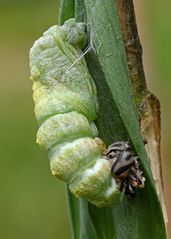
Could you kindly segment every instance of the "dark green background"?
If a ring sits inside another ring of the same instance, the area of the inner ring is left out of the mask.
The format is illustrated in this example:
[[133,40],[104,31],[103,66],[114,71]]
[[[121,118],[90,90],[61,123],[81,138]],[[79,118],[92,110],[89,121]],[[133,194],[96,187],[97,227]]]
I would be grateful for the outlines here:
[[[39,0],[35,1],[31,0],[0,0],[0,104],[0,154],[1,152],[0,169],[0,238],[7,239],[69,239],[69,226],[65,196],[65,184],[51,176],[49,168],[49,164],[46,155],[38,147],[35,143],[35,138],[37,127],[34,117],[31,84],[29,80],[29,71],[28,52],[34,41],[50,26],[57,23],[58,7],[58,0]],[[171,91],[171,30],[170,26],[171,20],[171,5],[169,0],[165,1],[151,1],[145,0],[143,3],[135,1],[140,35],[144,51],[144,63],[149,87],[160,99],[162,106],[162,148],[164,172],[167,198],[169,198],[169,182],[170,178],[165,176],[171,172],[171,148],[168,146],[171,138],[170,132],[171,126],[171,111],[170,107]]]

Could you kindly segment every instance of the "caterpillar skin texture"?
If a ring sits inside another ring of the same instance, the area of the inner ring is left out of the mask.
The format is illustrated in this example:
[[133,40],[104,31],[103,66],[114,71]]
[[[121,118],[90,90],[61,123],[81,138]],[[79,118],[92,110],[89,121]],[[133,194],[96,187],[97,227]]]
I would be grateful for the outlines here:
[[53,26],[46,31],[34,44],[30,51],[30,56],[31,78],[33,82],[33,97],[35,104],[35,115],[39,124],[39,128],[37,134],[37,143],[48,152],[52,174],[68,183],[70,191],[77,197],[85,198],[98,207],[103,207],[112,204],[118,197],[119,192],[115,180],[111,174],[111,166],[109,161],[104,159],[102,154],[106,148],[102,140],[98,138],[98,132],[93,120],[97,118],[98,106],[95,85],[88,71],[84,58],[78,61],[77,60],[82,54],[82,48],[84,48],[86,43],[85,25],[82,23],[76,23],[74,19],[70,19],[62,26]]

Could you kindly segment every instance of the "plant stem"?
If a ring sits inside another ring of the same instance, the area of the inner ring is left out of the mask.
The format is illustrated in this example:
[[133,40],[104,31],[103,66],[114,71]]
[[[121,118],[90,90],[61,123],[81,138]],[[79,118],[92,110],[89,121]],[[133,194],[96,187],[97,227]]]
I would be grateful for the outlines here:
[[121,26],[127,57],[128,65],[131,77],[132,85],[133,92],[138,112],[139,112],[140,124],[143,140],[147,142],[146,149],[150,163],[151,168],[158,196],[162,206],[166,227],[167,228],[168,221],[165,203],[164,200],[162,170],[160,150],[160,133],[161,129],[160,110],[160,103],[158,99],[151,93],[147,89],[144,71],[143,67],[142,54],[142,49],[139,38],[138,33],[134,9],[133,1],[131,0],[126,1],[122,0],[117,0],[116,3],[117,3]]

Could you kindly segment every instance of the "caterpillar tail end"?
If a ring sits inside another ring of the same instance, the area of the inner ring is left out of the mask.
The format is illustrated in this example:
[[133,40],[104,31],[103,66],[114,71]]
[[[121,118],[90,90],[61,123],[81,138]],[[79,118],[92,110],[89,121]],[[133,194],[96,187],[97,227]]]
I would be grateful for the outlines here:
[[112,206],[116,204],[116,206],[119,202],[121,197],[121,193],[120,192],[117,184],[116,183],[115,179],[112,178],[111,181],[111,185],[101,197],[97,199],[93,200],[89,200],[92,204],[99,208],[108,207]]

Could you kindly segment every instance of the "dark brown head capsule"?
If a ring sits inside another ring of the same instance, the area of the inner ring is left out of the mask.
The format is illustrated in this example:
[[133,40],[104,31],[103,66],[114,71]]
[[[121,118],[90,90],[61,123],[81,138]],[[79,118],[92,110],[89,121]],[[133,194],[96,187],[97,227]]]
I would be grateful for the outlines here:
[[111,172],[116,181],[120,186],[120,190],[125,192],[123,193],[128,194],[134,194],[137,187],[144,187],[144,183],[145,179],[142,175],[142,171],[140,171],[139,167],[138,158],[134,153],[131,148],[131,146],[129,142],[116,142],[109,146],[105,153],[106,158],[110,161],[111,165]]

